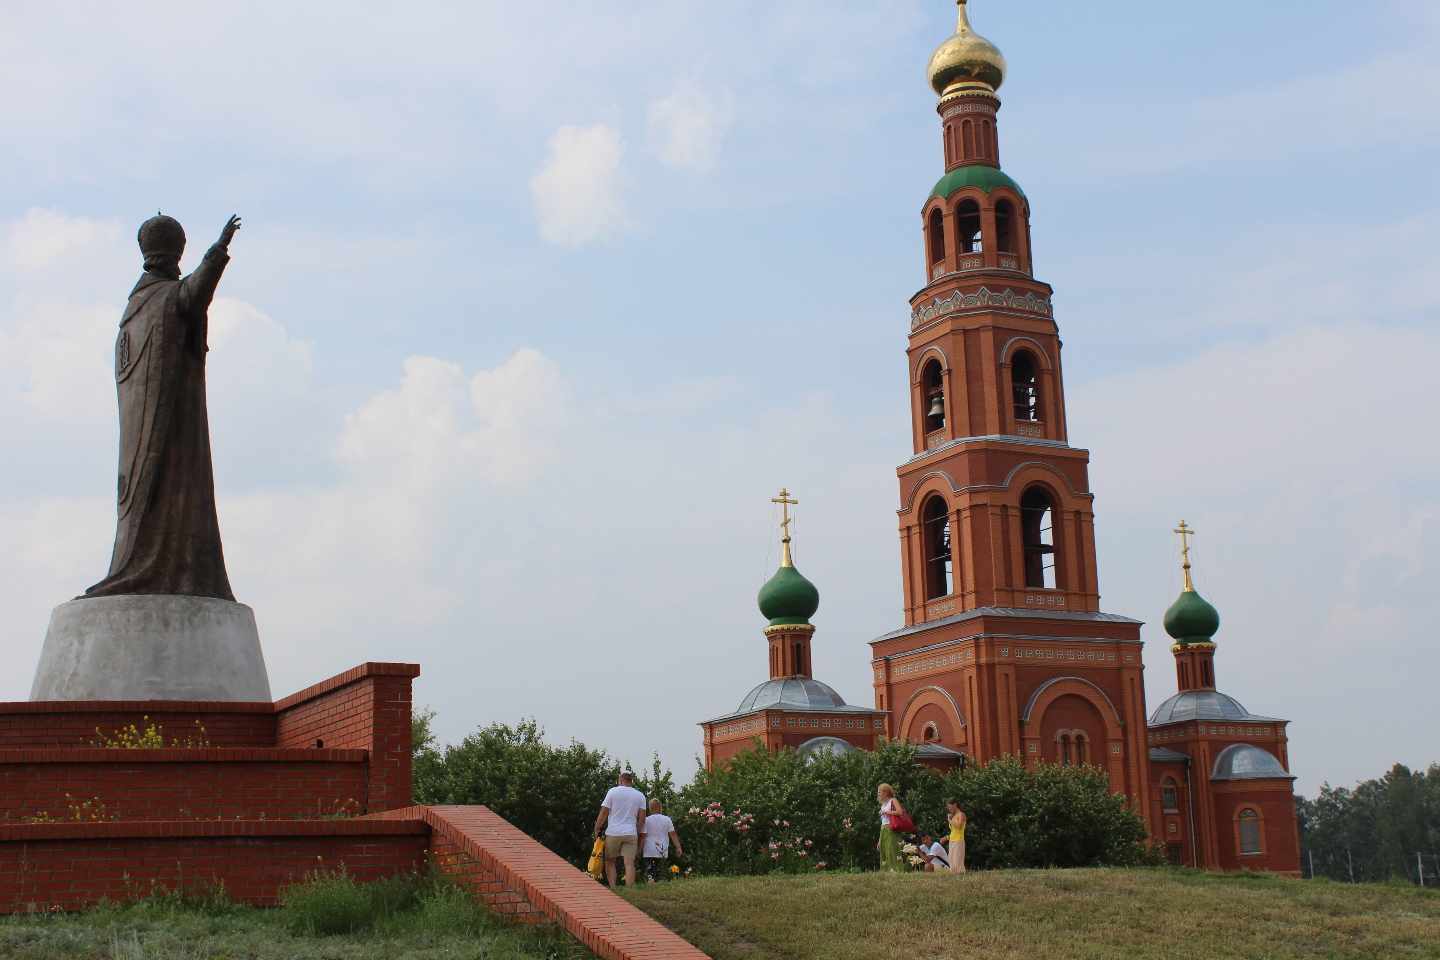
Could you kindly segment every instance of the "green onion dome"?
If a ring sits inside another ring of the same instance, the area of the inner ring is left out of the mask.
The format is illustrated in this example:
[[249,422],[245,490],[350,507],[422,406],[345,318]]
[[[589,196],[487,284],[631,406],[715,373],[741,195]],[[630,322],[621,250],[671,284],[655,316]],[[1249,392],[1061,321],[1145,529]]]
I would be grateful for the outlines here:
[[1220,618],[1217,610],[1192,589],[1186,589],[1168,609],[1163,617],[1163,626],[1167,633],[1180,644],[1201,643],[1213,643],[1212,637],[1218,630]]
[[759,591],[758,603],[761,614],[770,620],[770,626],[806,624],[818,608],[819,596],[817,588],[797,571],[790,563],[787,548],[785,561],[775,574]]

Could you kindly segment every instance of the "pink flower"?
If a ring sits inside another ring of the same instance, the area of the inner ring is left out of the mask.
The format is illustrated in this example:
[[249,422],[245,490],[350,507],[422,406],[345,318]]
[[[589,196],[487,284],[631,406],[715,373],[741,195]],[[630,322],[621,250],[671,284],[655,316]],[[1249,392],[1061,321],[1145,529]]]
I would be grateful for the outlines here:
[[787,827],[791,825],[787,822],[783,822],[783,826]]
[[819,862],[814,865],[814,869],[822,869],[828,866],[828,862]]
[[773,853],[772,855],[772,859],[778,859],[780,855],[779,853]]
[[804,842],[807,847],[812,846],[813,846],[813,841],[809,840],[805,840]]
[[748,825],[743,825],[739,828],[742,832],[744,831],[748,831],[751,827]]
[[808,852],[803,850],[798,852],[799,856],[803,857],[808,855]]
[[781,821],[778,819],[773,820],[774,824],[774,825],[778,826],[781,825]]

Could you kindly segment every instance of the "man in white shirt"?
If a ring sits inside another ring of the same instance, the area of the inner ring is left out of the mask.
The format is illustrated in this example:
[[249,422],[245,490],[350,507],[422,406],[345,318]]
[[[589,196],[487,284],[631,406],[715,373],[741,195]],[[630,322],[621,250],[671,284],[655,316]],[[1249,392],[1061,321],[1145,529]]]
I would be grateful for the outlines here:
[[668,855],[670,845],[674,843],[676,859],[683,858],[683,852],[672,820],[663,813],[663,806],[659,798],[652,798],[648,805],[649,812],[644,821],[644,839],[642,847],[642,855],[645,873],[650,882],[657,882],[663,861]]
[[633,787],[633,776],[629,771],[620,773],[617,786],[610,789],[605,798],[594,828],[594,836],[599,837],[602,824],[605,824],[605,855],[607,880],[612,890],[617,884],[615,857],[624,859],[626,886],[635,884],[635,864],[639,836],[643,833],[646,819],[644,795]]
[[925,859],[924,872],[934,872],[938,869],[948,871],[950,867],[948,854],[944,846],[933,839],[932,835],[927,832],[921,836],[920,854]]

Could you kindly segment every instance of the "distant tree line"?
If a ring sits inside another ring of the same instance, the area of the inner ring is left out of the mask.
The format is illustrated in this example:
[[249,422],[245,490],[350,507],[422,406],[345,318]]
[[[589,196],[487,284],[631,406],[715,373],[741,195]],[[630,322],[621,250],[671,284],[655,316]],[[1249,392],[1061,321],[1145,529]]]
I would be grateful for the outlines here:
[[[1009,758],[945,775],[916,763],[913,745],[892,741],[875,750],[802,758],[789,751],[750,750],[711,771],[699,769],[690,783],[679,787],[657,759],[649,771],[635,771],[637,787],[648,797],[659,797],[674,820],[687,854],[684,865],[704,874],[743,874],[841,869],[876,869],[879,824],[876,786],[890,782],[919,830],[946,837],[944,798],[957,796],[968,817],[967,860],[971,868],[1115,866],[1160,862],[1141,817],[1122,797],[1110,793],[1105,772],[1093,767],[1042,765],[1033,770]],[[430,730],[431,713],[413,718],[414,800],[422,804],[483,804],[572,863],[583,865],[590,852],[593,825],[602,800],[624,765],[606,754],[575,742],[563,747],[549,745],[533,718],[512,726],[492,723],[453,745],[439,746]]]
[[1396,764],[1385,776],[1360,783],[1352,790],[1323,784],[1316,799],[1297,798],[1304,875],[1321,877],[1350,882],[1376,882],[1402,878],[1418,884],[1440,886],[1440,764],[1432,764],[1424,773]]

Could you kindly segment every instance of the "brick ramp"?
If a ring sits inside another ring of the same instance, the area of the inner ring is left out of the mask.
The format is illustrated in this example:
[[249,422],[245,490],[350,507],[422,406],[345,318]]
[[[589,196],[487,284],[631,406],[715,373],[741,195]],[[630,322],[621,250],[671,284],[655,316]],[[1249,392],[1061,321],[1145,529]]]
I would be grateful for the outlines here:
[[[484,806],[437,806],[411,808],[372,815],[377,819],[424,820],[432,829],[432,852],[438,847],[455,847],[496,882],[526,900],[529,907],[553,919],[587,947],[608,960],[708,960],[707,955],[582,872]],[[485,884],[486,880],[449,867],[464,882]]]

